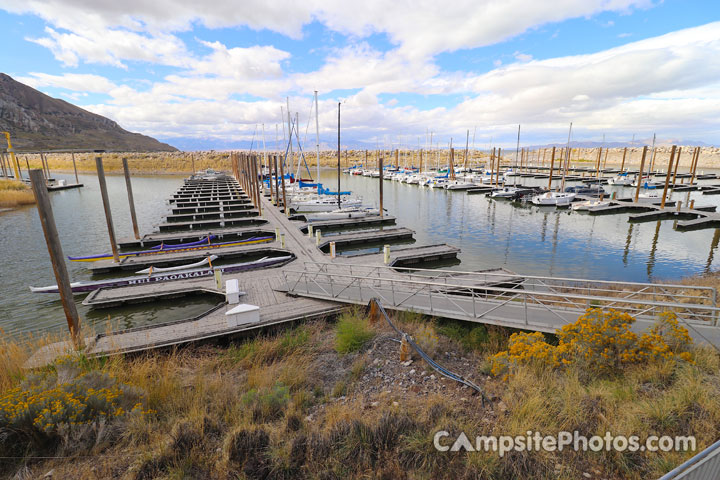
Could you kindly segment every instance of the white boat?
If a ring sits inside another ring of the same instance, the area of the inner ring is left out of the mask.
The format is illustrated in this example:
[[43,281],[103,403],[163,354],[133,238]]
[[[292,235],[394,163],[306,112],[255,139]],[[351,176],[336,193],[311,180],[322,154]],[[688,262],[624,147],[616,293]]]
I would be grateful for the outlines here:
[[447,190],[466,190],[475,187],[475,184],[460,180],[453,180],[455,181],[450,181],[445,184],[444,187]]
[[305,215],[308,222],[319,221],[344,219],[349,218],[363,218],[371,216],[379,216],[379,209],[365,208],[349,207],[347,208],[338,209],[331,211],[314,213]]
[[492,190],[491,197],[496,198],[509,198],[514,197],[517,193],[519,189],[515,187],[503,187],[496,189]]
[[591,200],[582,202],[574,203],[571,208],[575,211],[589,210],[598,207],[605,207],[611,204],[609,201]]
[[621,173],[612,178],[608,179],[608,184],[611,185],[624,186],[628,186],[632,185],[635,181],[636,175],[629,175],[626,171],[625,173]]
[[[290,208],[298,212],[329,212],[338,209],[338,200],[336,196],[324,196],[309,200],[293,201],[289,203]],[[362,199],[353,197],[341,196],[340,203],[340,208],[354,207],[358,208],[362,206]]]
[[444,188],[445,186],[448,182],[448,180],[443,178],[435,178],[430,181],[427,185],[428,187],[433,188]]
[[357,168],[351,171],[351,175],[363,175],[363,170],[361,168]]
[[569,205],[574,199],[576,195],[575,193],[567,192],[547,192],[539,195],[533,196],[531,200],[533,204],[538,205],[551,205],[560,206]]

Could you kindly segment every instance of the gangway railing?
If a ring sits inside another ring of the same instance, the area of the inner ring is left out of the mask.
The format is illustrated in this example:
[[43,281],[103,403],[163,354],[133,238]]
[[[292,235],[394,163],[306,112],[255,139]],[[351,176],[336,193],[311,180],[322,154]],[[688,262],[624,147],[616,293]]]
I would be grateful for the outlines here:
[[659,480],[707,480],[720,478],[720,439],[718,441],[663,476]]
[[552,332],[566,323],[574,322],[587,308],[596,307],[606,309],[610,308],[629,314],[639,320],[653,321],[660,313],[673,312],[690,330],[695,326],[717,326],[718,311],[716,290],[712,287],[672,284],[626,282],[520,275],[504,270],[491,270],[476,272],[463,272],[451,270],[419,270],[373,265],[305,262],[302,270],[288,269],[283,272],[289,293],[365,305],[374,297],[379,298],[387,308],[413,310],[422,313],[479,321],[520,328],[529,327],[542,331]]

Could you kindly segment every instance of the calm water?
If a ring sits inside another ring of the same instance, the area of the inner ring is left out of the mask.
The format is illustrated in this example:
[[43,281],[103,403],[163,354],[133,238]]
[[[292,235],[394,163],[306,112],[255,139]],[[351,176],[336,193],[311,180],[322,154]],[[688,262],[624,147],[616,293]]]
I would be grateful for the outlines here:
[[[631,224],[627,222],[628,214],[595,217],[546,207],[525,206],[462,192],[450,192],[384,181],[384,206],[398,218],[397,224],[415,229],[417,244],[449,243],[462,249],[461,264],[452,268],[466,270],[505,267],[517,273],[637,281],[653,279],[671,280],[717,268],[716,254],[720,231],[715,229],[687,232],[673,231],[672,221]],[[40,223],[35,207],[0,214],[0,328],[10,336],[33,331],[66,331],[61,305],[56,295],[31,294],[27,286],[55,284]],[[51,193],[53,208],[65,255],[80,255],[110,251],[97,180],[94,175],[82,175],[85,188]],[[77,296],[78,306],[83,321],[103,331],[109,319],[115,326],[125,327],[189,317],[205,311],[214,305],[215,299],[160,302],[129,307],[94,311],[80,305],[84,296]],[[133,182],[141,233],[152,231],[167,212],[166,198],[182,184],[182,176],[134,177]],[[107,180],[117,236],[122,239],[132,234],[123,176],[109,176]],[[379,179],[342,175],[342,190],[350,189],[363,196],[367,203],[377,204]],[[676,196],[685,202],[691,197],[698,204],[718,204],[720,197],[683,193]],[[83,263],[68,262],[72,280],[91,278]],[[326,170],[321,177],[327,187],[336,187],[336,172]],[[544,184],[547,180],[517,180],[531,184]],[[69,175],[56,174],[57,178],[72,179]]]
[[[718,267],[716,256],[720,230],[712,229],[688,232],[674,231],[672,221],[629,224],[627,214],[595,216],[547,207],[539,207],[458,192],[425,188],[384,180],[384,207],[398,219],[396,224],[416,230],[417,244],[447,243],[461,248],[461,264],[452,268],[466,270],[505,267],[517,273],[642,282],[654,279],[671,280],[712,270]],[[342,174],[342,190],[352,190],[361,195],[368,204],[378,205],[379,179]],[[720,197],[683,192],[672,197],[687,202],[688,198],[695,199],[697,205],[719,204]],[[325,185],[335,190],[337,183],[336,173],[327,171],[321,175]],[[619,196],[631,196],[631,188],[605,186],[606,190],[619,192]],[[521,179],[517,180],[527,185],[547,185],[547,180]]]
[[[66,331],[65,317],[57,294],[32,294],[27,286],[42,286],[56,284],[36,207],[32,206],[0,214],[0,327],[5,335],[15,336],[22,332],[51,331]],[[93,175],[79,175],[80,182],[85,184],[83,188],[49,193],[56,222],[65,256],[109,252],[110,247],[97,177]],[[207,310],[217,302],[213,299],[202,300],[200,296],[190,301],[159,302],[105,310],[92,310],[80,304],[86,295],[75,296],[82,321],[93,325],[100,331],[104,331],[109,318],[113,325],[122,328],[189,317]],[[133,187],[140,232],[150,232],[167,212],[166,198],[182,185],[182,177],[176,176],[133,177]],[[106,176],[116,235],[119,239],[132,236],[132,232],[124,176]],[[86,262],[67,262],[72,281],[91,279]],[[53,177],[74,182],[74,176],[53,173]]]

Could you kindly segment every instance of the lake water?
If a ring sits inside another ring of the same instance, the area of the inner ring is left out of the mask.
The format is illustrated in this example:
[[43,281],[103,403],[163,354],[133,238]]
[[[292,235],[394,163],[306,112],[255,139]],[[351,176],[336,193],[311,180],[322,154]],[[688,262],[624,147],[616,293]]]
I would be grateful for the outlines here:
[[[384,181],[384,206],[397,220],[397,225],[415,229],[417,244],[449,243],[461,249],[460,264],[451,268],[465,270],[504,267],[517,273],[627,281],[670,280],[710,271],[718,266],[715,257],[720,236],[720,230],[713,229],[690,232],[676,232],[672,221],[628,224],[628,214],[597,216],[490,199],[484,195],[468,195],[464,192],[450,192]],[[15,336],[25,332],[66,331],[66,326],[58,295],[31,294],[28,287],[55,284],[44,239],[35,206],[0,214],[0,326],[4,335]],[[110,251],[97,177],[93,175],[80,175],[85,188],[50,193],[52,204],[65,255],[84,255]],[[104,310],[91,310],[79,304],[85,296],[78,296],[78,309],[83,320],[102,332],[110,321],[114,326],[128,327],[189,317],[206,311],[216,303],[215,299],[194,298]],[[182,185],[182,177],[176,176],[132,177],[141,233],[151,232],[169,210],[165,200]],[[122,238],[132,235],[124,178],[120,176],[108,176],[107,181],[117,236]],[[357,192],[370,204],[378,204],[379,179],[342,175],[342,189]],[[85,262],[68,262],[71,278],[77,280],[90,279]],[[675,195],[682,200],[695,199],[697,204],[718,204],[720,197],[706,196],[694,192]],[[321,178],[327,187],[335,190],[337,178],[335,171],[324,171]],[[547,180],[520,180],[528,184],[546,184]],[[53,174],[57,178],[74,179],[71,175]]]
[[[62,306],[57,294],[34,294],[29,291],[28,285],[38,286],[53,285],[55,281],[40,221],[35,206],[0,213],[0,328],[4,335],[14,336],[26,332],[65,332],[67,328]],[[66,256],[110,252],[110,246],[97,176],[93,175],[80,175],[78,180],[86,186],[82,188],[49,193],[63,251]],[[124,328],[150,323],[174,320],[200,314],[217,303],[217,299],[196,297],[189,301],[172,301],[141,304],[123,308],[92,310],[80,304],[86,295],[75,296],[82,321],[93,326],[98,331],[105,331],[110,320],[115,327]],[[162,176],[142,177],[133,177],[133,189],[140,232],[151,232],[169,210],[165,200],[183,184],[183,176]],[[106,178],[117,239],[133,236],[124,177],[109,174]],[[72,281],[91,279],[87,267],[89,263],[67,261],[67,265]],[[74,183],[74,176],[53,173],[53,177]]]
[[[720,238],[720,230],[716,229],[682,232],[673,229],[673,221],[632,224],[628,222],[628,214],[598,216],[489,198],[484,195],[469,195],[464,192],[424,188],[392,181],[383,181],[384,205],[389,214],[397,217],[397,224],[415,230],[418,244],[448,243],[461,249],[461,263],[453,269],[470,270],[504,267],[519,274],[556,276],[645,282],[649,280],[671,280],[710,271],[718,266],[715,256]],[[378,205],[380,179],[342,174],[341,189],[361,194],[367,204]],[[687,205],[688,199],[695,199],[697,205],[719,204],[720,197],[684,192],[672,196]],[[338,185],[336,172],[324,171],[320,177],[325,185],[334,191]],[[629,197],[635,189],[604,186],[607,191],[617,191],[619,197]],[[527,185],[547,185],[547,180],[524,179],[516,177],[518,182]]]

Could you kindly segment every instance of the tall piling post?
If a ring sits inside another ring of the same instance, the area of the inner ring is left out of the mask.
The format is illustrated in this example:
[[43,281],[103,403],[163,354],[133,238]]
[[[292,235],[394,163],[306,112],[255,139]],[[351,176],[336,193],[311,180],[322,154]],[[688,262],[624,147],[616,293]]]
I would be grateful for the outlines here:
[[278,155],[273,155],[273,159],[275,175],[275,185],[276,201],[276,205],[279,209],[280,203],[280,184],[281,178],[280,174],[278,170]]
[[119,258],[112,217],[109,201],[106,182],[103,165],[101,157],[96,157],[96,166],[103,205],[106,219],[113,257],[114,263],[119,263]]
[[682,149],[682,147],[678,147],[676,156],[675,161],[675,166],[673,172],[673,177],[672,182],[674,188],[676,180],[676,179],[678,167],[679,167]]
[[74,152],[71,152],[72,161],[73,163],[74,173],[76,181],[76,184],[80,184],[79,183],[77,168],[76,161],[75,157]]
[[623,152],[622,161],[620,169],[621,174],[623,172],[626,158],[627,151],[627,147],[625,147]]
[[52,208],[43,175],[40,169],[30,170],[29,176],[37,204],[37,208],[47,245],[63,308],[74,347],[78,349],[84,348],[84,342],[80,332],[80,321],[73,295],[65,260],[55,222]]
[[[261,181],[260,177],[261,167],[261,161],[259,157],[255,154],[253,164],[255,185],[257,200],[257,205],[258,211],[260,216],[262,216],[261,193]],[[260,168],[258,167],[260,162]]]
[[288,217],[289,215],[289,207],[287,203],[286,190],[285,186],[283,161],[279,162],[281,179],[282,195],[284,212]]
[[555,157],[555,153],[556,147],[554,146],[553,145],[552,150],[550,162],[549,179],[548,186],[548,190],[552,190],[552,184],[554,167]]
[[639,194],[642,181],[643,171],[645,163],[648,147],[644,145],[642,152],[641,161],[638,175],[636,179],[636,189],[635,193],[634,202],[637,203],[639,199]]
[[694,183],[696,175],[696,171],[699,158],[700,151],[700,147],[696,147],[694,153],[694,158],[692,163],[691,172],[691,179],[690,184]]
[[673,171],[673,164],[676,151],[676,145],[672,145],[671,152],[664,186],[663,193],[661,203],[661,209],[664,209],[666,202],[667,193],[669,185],[672,169]]
[[134,235],[136,239],[140,239],[138,224],[137,220],[131,181],[127,158],[122,158],[122,162],[124,173],[129,204],[130,211],[132,224]]
[[378,161],[379,177],[379,209],[380,217],[382,218],[384,217],[383,200],[383,179],[384,171],[383,164],[383,157],[379,157]]

